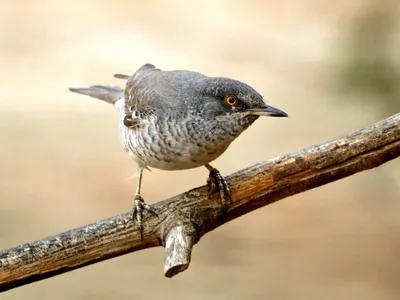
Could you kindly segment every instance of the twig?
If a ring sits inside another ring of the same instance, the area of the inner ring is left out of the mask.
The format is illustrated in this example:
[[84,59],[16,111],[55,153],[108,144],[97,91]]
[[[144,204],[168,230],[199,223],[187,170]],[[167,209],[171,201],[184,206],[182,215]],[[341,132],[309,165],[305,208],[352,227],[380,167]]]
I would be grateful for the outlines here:
[[225,214],[221,215],[219,198],[215,195],[209,198],[207,187],[203,186],[163,201],[153,204],[160,218],[145,214],[142,241],[138,229],[133,223],[130,212],[123,214],[57,235],[2,251],[0,251],[0,292],[24,285],[114,257],[143,249],[166,244],[164,273],[166,277],[171,277],[186,269],[190,263],[192,247],[203,235],[219,226],[236,218],[273,202],[354,174],[358,172],[376,167],[400,155],[400,113],[389,118],[335,140],[261,163],[240,171],[226,178],[232,190],[232,202]]
[[194,224],[189,222],[186,224],[180,224],[172,228],[168,233],[166,237],[165,246],[165,258],[164,273],[166,277],[172,277],[188,268],[190,263],[191,258],[191,254],[192,248],[197,241],[196,229]]

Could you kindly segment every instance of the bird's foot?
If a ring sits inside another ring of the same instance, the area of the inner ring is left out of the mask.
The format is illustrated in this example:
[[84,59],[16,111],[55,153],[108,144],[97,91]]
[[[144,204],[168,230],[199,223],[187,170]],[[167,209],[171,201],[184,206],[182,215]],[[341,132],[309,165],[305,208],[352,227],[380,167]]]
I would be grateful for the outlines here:
[[219,193],[221,201],[221,213],[225,213],[227,208],[226,206],[227,202],[232,203],[231,194],[231,192],[229,188],[227,183],[218,170],[214,168],[212,168],[211,170],[210,168],[209,176],[207,180],[207,185],[209,186],[210,190],[210,194],[211,194],[215,192]]
[[142,195],[136,194],[134,198],[134,203],[132,215],[134,220],[135,219],[140,231],[140,236],[142,240],[143,236],[143,232],[142,219],[143,211],[145,210],[158,217],[159,217],[155,210],[151,208],[148,204],[146,204],[141,196]]

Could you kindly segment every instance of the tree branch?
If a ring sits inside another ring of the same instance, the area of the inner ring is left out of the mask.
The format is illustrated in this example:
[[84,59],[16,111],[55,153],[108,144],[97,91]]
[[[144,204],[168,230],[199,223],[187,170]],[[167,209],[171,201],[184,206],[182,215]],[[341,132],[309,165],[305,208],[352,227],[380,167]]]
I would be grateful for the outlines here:
[[137,226],[132,222],[131,212],[115,216],[105,220],[37,241],[0,251],[0,292],[60,274],[104,260],[147,248],[165,245],[165,276],[171,277],[188,268],[190,261],[192,247],[203,235],[221,225],[247,213],[276,201],[380,165],[400,155],[400,113],[389,118],[335,140],[261,163],[235,173],[226,178],[232,190],[232,203],[225,214],[221,214],[220,203],[217,195],[208,196],[207,186],[200,187],[153,205],[160,218],[145,213],[142,241]]

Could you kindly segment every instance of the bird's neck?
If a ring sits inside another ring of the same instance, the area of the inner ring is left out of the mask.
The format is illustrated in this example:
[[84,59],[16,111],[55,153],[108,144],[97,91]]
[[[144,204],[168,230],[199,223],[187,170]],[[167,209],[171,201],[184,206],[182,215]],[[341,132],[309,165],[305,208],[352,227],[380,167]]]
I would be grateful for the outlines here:
[[208,130],[214,131],[219,135],[219,139],[224,140],[228,140],[232,141],[235,139],[245,130],[256,120],[258,119],[258,116],[250,115],[231,114],[227,115],[219,116],[212,120],[208,122],[209,126]]

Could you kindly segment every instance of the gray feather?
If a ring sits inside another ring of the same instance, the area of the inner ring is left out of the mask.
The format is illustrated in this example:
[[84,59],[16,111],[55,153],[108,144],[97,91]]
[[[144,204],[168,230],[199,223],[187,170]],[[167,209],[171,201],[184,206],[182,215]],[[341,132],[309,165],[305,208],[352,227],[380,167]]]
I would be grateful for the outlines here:
[[162,71],[151,64],[145,64],[135,72],[135,74],[127,80],[125,92],[125,113],[128,117],[134,111],[142,116],[157,115],[164,115],[166,111],[173,114],[182,111],[186,111],[187,101],[194,99],[200,91],[202,84],[207,77],[199,73],[195,72],[181,70],[175,71]]
[[73,92],[80,94],[86,95],[106,102],[111,104],[115,104],[116,101],[123,98],[124,96],[124,91],[122,88],[115,86],[110,86],[97,85],[87,88],[69,88],[70,91]]
[[123,74],[118,73],[113,75],[115,78],[128,80],[128,82],[132,82],[137,80],[155,71],[162,71],[154,66],[154,65],[147,63],[141,67],[131,76]]
[[119,74],[114,74],[114,77],[120,79],[125,79],[125,80],[129,79],[130,76],[129,75]]

